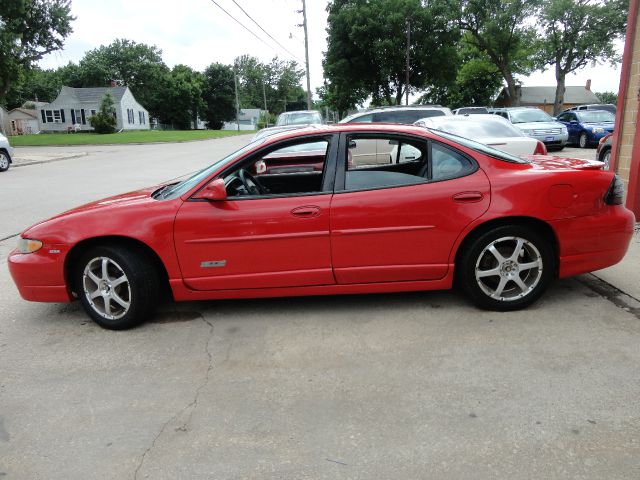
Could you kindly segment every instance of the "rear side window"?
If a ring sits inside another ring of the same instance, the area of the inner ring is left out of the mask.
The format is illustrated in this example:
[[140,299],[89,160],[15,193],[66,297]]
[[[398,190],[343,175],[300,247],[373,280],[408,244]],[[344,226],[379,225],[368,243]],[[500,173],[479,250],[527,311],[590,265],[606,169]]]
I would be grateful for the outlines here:
[[458,152],[451,149],[443,145],[432,143],[432,181],[438,181],[445,180],[464,176],[473,172],[475,168],[471,161]]

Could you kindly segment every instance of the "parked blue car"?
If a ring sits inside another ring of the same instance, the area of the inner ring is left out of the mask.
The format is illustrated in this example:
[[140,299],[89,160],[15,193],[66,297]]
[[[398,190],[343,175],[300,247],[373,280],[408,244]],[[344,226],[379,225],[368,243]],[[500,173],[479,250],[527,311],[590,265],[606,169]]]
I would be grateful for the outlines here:
[[567,142],[579,145],[582,149],[591,146],[596,146],[601,138],[614,130],[615,117],[612,113],[604,110],[573,110],[564,112],[557,117],[558,121],[566,125],[569,137]]

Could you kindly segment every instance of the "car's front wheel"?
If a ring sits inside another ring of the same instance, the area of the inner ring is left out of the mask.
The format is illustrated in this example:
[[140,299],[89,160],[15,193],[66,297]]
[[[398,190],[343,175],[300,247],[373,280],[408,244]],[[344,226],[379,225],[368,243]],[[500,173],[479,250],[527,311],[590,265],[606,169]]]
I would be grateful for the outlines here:
[[78,295],[85,310],[94,321],[104,328],[116,330],[131,328],[143,322],[153,314],[159,299],[160,286],[158,272],[146,254],[141,249],[116,246],[100,246],[91,249],[82,255],[75,269],[75,284]]
[[604,162],[605,166],[604,167],[605,170],[609,170],[610,166],[611,148],[608,148],[601,154],[600,161]]
[[10,160],[9,155],[5,152],[1,150],[0,151],[0,172],[3,172],[8,170],[10,165]]
[[457,267],[460,285],[474,303],[483,308],[502,311],[514,310],[526,307],[539,298],[553,279],[555,267],[553,249],[548,240],[530,228],[523,226],[502,226],[479,235],[468,244]]
[[580,148],[587,148],[588,146],[588,140],[587,136],[585,132],[582,132],[579,137],[579,139],[578,143]]

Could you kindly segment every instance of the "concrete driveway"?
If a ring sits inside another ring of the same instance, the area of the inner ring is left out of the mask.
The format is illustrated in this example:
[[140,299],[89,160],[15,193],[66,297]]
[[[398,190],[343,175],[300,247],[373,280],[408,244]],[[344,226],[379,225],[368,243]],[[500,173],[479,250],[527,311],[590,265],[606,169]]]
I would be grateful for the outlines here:
[[[4,265],[15,238],[0,242],[0,479],[362,479],[377,478],[496,479],[640,479],[640,321],[633,310],[622,308],[595,291],[588,276],[556,282],[542,301],[524,311],[504,314],[478,311],[456,292],[445,292],[164,304],[156,320],[128,332],[105,331],[89,321],[78,304],[40,304],[21,301]],[[29,224],[78,203],[157,182],[203,166],[247,141],[244,137],[189,144],[153,146],[102,147],[80,158],[13,169],[0,176],[1,238],[16,233]]]

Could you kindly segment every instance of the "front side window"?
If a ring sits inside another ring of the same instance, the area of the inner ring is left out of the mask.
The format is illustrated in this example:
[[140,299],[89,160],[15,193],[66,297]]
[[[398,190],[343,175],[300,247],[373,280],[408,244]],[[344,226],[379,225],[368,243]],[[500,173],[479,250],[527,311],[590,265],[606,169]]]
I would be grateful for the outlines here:
[[228,197],[235,198],[262,196],[305,195],[321,193],[323,189],[323,180],[330,140],[321,137],[290,143],[264,151],[243,162],[231,171],[224,174],[224,179]]

